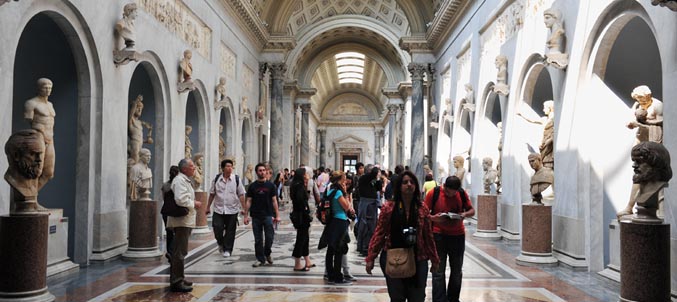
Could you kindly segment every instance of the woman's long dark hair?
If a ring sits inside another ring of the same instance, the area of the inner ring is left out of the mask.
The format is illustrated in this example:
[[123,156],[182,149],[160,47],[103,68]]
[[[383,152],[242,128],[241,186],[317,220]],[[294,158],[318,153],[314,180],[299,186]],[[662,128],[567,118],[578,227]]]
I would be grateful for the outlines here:
[[292,196],[296,196],[297,190],[302,190],[305,194],[309,194],[308,193],[304,184],[304,177],[306,173],[306,169],[304,168],[299,168],[295,170],[295,173],[292,179],[292,183],[290,187],[290,195]]
[[409,224],[413,226],[417,227],[418,217],[418,210],[421,205],[421,192],[418,180],[414,173],[410,171],[404,171],[400,177],[396,181],[393,185],[393,201],[394,203],[393,216],[390,220],[396,221],[398,225],[405,225],[406,221],[406,215],[404,209],[404,204],[402,192],[402,182],[405,176],[408,176],[414,184],[414,190],[410,207],[410,211]]
[[175,177],[179,174],[179,167],[175,165],[174,165],[170,167],[169,174],[169,182],[171,183]]

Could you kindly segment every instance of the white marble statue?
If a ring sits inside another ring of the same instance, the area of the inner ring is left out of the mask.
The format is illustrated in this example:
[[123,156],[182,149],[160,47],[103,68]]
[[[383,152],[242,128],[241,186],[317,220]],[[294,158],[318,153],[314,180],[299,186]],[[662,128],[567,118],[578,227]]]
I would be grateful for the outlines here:
[[507,64],[508,58],[504,55],[498,55],[495,60],[495,64],[497,69],[498,69],[497,74],[497,78],[496,82],[494,86],[494,92],[500,95],[505,96],[509,94],[509,87],[507,83]]
[[552,100],[548,100],[543,103],[543,111],[545,116],[535,120],[530,119],[524,116],[522,113],[518,112],[517,115],[521,117],[528,122],[541,125],[543,126],[543,133],[541,145],[539,146],[539,150],[542,160],[543,165],[554,170],[554,103]]
[[192,80],[193,67],[191,62],[192,56],[192,50],[185,50],[183,53],[183,57],[180,61],[179,65],[180,71],[180,75],[179,82],[177,88],[178,92],[182,92],[195,89],[195,85]]
[[52,81],[46,78],[41,78],[37,80],[38,91],[38,95],[28,100],[24,103],[24,118],[31,124],[31,128],[39,132],[43,135],[45,146],[45,151],[42,155],[41,159],[43,163],[42,172],[39,179],[38,191],[54,176],[55,164],[54,129],[54,123],[56,115],[53,105],[48,99],[51,94],[53,86]]
[[482,162],[482,165],[484,173],[483,179],[484,189],[484,193],[487,194],[491,193],[491,187],[496,181],[497,175],[497,171],[493,167],[493,162],[492,158],[488,157],[485,157]]
[[216,87],[217,97],[217,102],[221,102],[225,101],[226,95],[226,78],[224,77],[220,77],[219,80],[219,82]]
[[134,23],[137,16],[137,7],[136,3],[129,3],[124,6],[123,11],[123,17],[116,23],[115,27],[115,31],[119,37],[123,39],[125,45],[124,49],[131,50],[133,49],[135,44],[136,38],[135,28]]
[[546,42],[547,51],[545,55],[545,63],[560,69],[564,69],[568,64],[568,55],[564,52],[565,32],[562,21],[562,15],[560,11],[556,9],[551,8],[544,11],[544,22],[546,26],[550,31],[548,38]]
[[498,141],[498,146],[497,148],[499,152],[499,154],[496,167],[497,172],[496,183],[496,191],[499,195],[502,191],[502,165],[501,163],[502,159],[503,139],[503,135],[502,122],[498,122],[496,126],[497,126],[499,132]]
[[46,211],[46,209],[39,205],[37,199],[38,192],[41,187],[40,182],[40,178],[44,171],[44,161],[42,160],[46,149],[45,140],[42,132],[32,129],[26,129],[15,132],[11,135],[5,145],[5,153],[7,157],[8,167],[4,177],[12,189],[12,195],[10,210],[11,214],[25,214]]
[[189,135],[191,134],[192,130],[192,126],[186,125],[185,128],[185,141],[184,158],[189,159],[193,158],[192,157],[192,150],[193,150]]
[[242,100],[240,104],[240,116],[242,119],[247,118],[251,116],[251,112],[248,106],[248,101],[247,97],[242,97]]
[[465,159],[462,156],[458,155],[453,157],[453,163],[455,170],[455,171],[454,175],[457,176],[462,182],[464,179],[465,173],[466,171],[464,167],[464,163]]
[[201,192],[202,190],[203,177],[204,177],[203,163],[204,157],[202,153],[196,153],[193,157],[192,159],[195,165],[195,170],[194,174],[191,179],[193,187],[196,192]]
[[151,159],[151,151],[146,148],[142,148],[138,153],[139,161],[132,166],[129,176],[130,180],[129,197],[131,201],[142,200],[150,200],[150,190],[152,187],[152,172],[148,165]]
[[[128,157],[132,159],[131,163],[132,165],[138,162],[139,156],[139,151],[141,150],[143,143],[149,144],[153,144],[152,133],[153,126],[149,123],[140,120],[144,106],[143,103],[143,96],[138,94],[130,109],[128,124],[128,135],[129,139],[128,150]],[[143,139],[143,129],[144,127],[149,130],[145,142]]]

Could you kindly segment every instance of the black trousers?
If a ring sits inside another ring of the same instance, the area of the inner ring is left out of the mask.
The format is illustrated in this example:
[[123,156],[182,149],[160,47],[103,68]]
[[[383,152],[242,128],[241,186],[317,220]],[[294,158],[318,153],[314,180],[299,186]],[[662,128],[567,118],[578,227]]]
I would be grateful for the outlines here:
[[391,302],[399,301],[403,302],[406,301],[410,302],[415,301],[424,301],[426,296],[425,292],[428,273],[428,260],[416,261],[416,276],[409,278],[390,278],[385,272],[387,255],[387,251],[383,251],[380,256],[379,262],[383,273],[386,278],[388,292]]
[[297,229],[296,239],[293,251],[292,256],[296,258],[304,257],[309,255],[309,227],[302,227]]
[[219,214],[214,212],[212,218],[212,222],[213,230],[218,246],[222,248],[225,251],[232,253],[233,249],[238,219],[238,214]]

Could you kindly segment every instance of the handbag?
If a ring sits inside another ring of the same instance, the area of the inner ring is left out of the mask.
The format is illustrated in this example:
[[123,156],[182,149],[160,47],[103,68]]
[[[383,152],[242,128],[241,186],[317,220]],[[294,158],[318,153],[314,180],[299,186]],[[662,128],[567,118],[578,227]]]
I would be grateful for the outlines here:
[[391,278],[408,278],[414,276],[416,273],[416,267],[415,254],[413,248],[397,248],[393,249],[387,249],[386,274]]
[[163,194],[163,199],[164,203],[161,209],[161,214],[164,215],[174,217],[181,217],[185,216],[189,213],[189,209],[186,207],[178,206],[176,203],[174,194],[171,189]]

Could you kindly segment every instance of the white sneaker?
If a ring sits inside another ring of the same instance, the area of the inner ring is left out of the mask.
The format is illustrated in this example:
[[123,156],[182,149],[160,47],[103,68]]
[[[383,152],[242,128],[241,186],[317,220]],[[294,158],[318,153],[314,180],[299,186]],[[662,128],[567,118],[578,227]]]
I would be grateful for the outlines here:
[[227,251],[224,251],[223,253],[223,257],[226,258],[231,256],[231,253]]

